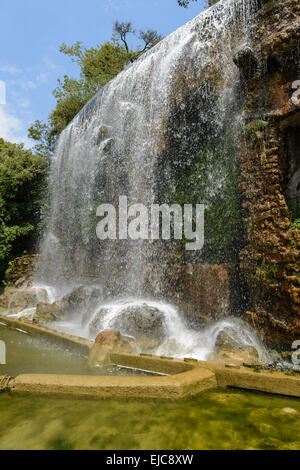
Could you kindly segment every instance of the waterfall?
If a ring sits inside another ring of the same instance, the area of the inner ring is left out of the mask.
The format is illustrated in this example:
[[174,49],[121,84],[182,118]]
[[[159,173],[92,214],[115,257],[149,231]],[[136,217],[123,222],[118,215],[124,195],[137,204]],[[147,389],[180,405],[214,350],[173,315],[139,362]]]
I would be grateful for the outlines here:
[[[147,241],[117,240],[99,241],[96,236],[96,209],[100,203],[110,203],[116,206],[120,195],[127,195],[129,205],[138,201],[146,206],[164,199],[165,193],[173,190],[176,171],[186,164],[209,133],[211,140],[218,136],[226,123],[233,135],[238,134],[241,123],[241,113],[235,93],[239,82],[239,72],[232,59],[238,48],[247,41],[258,4],[255,0],[222,0],[168,36],[110,82],[89,102],[61,134],[51,165],[49,183],[50,209],[47,226],[40,245],[40,258],[35,277],[37,284],[48,286],[56,290],[56,298],[60,298],[77,286],[94,284],[104,286],[106,299],[130,297],[143,298],[147,273],[157,269],[157,258],[153,254],[157,248],[155,244]],[[208,192],[222,191],[225,170],[221,166],[207,175]],[[164,310],[166,316],[174,320],[167,325],[176,324],[179,329],[183,327],[175,322],[176,313],[169,307]],[[167,136],[174,114],[175,107],[179,118],[178,123],[173,123],[172,136]],[[180,140],[180,151],[178,155],[170,143],[171,139]],[[189,109],[189,95],[200,98],[194,108]],[[174,171],[169,173],[170,164]],[[110,325],[108,319],[104,325]]]

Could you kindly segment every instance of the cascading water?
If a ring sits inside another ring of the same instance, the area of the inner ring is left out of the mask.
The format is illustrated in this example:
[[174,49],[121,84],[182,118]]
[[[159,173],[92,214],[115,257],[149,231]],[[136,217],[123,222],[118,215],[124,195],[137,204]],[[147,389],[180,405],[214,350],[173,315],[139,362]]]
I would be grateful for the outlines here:
[[[184,353],[203,358],[213,348],[217,333],[226,327],[232,328],[243,341],[259,347],[256,339],[236,320],[225,320],[199,333],[186,327],[177,310],[168,303],[142,300],[120,300],[126,298],[142,299],[147,296],[145,289],[147,273],[159,269],[160,255],[153,256],[157,245],[143,240],[115,240],[99,241],[96,236],[96,208],[101,202],[117,205],[120,194],[127,196],[129,205],[138,202],[147,206],[163,199],[160,195],[172,190],[175,181],[168,174],[166,133],[175,106],[182,115],[172,137],[181,139],[181,152],[170,156],[178,171],[209,132],[211,139],[217,138],[226,123],[230,122],[231,135],[238,134],[240,123],[240,112],[234,92],[239,79],[239,72],[232,59],[237,48],[247,40],[252,17],[257,7],[257,1],[241,0],[223,0],[198,16],[163,40],[115,78],[88,103],[61,135],[52,161],[49,185],[51,206],[48,223],[41,245],[41,252],[35,283],[53,288],[57,299],[70,292],[77,286],[101,285],[104,289],[89,321],[93,320],[99,309],[107,307],[98,327],[118,327],[118,320],[125,304],[142,302],[159,310],[164,316],[166,339],[161,342],[158,351],[180,355]],[[221,191],[226,170],[216,164],[208,175],[207,187],[210,194]],[[190,123],[188,105],[184,99],[189,89],[198,88],[199,101]],[[211,84],[216,70],[220,79],[213,94]],[[170,351],[171,339],[177,347]],[[159,284],[155,292],[161,296]],[[91,335],[87,324],[85,334]]]

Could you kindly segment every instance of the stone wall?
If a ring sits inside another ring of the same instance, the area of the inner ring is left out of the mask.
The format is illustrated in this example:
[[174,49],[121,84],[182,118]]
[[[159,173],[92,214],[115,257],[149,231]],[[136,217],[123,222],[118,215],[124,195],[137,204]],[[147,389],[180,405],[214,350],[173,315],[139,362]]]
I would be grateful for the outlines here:
[[295,179],[300,168],[300,150],[296,144],[300,134],[300,101],[297,97],[296,89],[300,78],[300,3],[283,0],[279,0],[267,3],[259,12],[257,19],[257,25],[244,51],[239,51],[235,61],[241,72],[245,101],[245,135],[241,147],[241,156],[242,164],[240,185],[243,201],[243,217],[246,235],[245,245],[240,253],[240,266],[249,286],[250,294],[250,304],[245,316],[260,332],[267,341],[289,344],[294,340],[300,338],[300,283],[299,264],[300,228],[297,219],[299,217],[289,196],[291,180],[296,189]]
[[194,319],[197,319],[206,323],[215,320],[226,317],[230,314],[231,306],[231,279],[230,270],[227,265],[207,264],[189,264],[185,265],[176,265],[170,266],[166,274],[164,284],[165,292],[165,296],[177,305],[185,314]]

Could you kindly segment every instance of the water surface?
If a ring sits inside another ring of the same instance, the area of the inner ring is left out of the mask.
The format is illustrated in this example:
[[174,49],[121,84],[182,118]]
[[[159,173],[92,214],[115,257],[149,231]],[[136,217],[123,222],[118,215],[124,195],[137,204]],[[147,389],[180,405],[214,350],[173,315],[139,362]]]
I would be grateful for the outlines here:
[[29,397],[6,394],[0,394],[0,449],[52,449],[151,450],[168,449],[172,450],[219,449],[300,449],[300,401],[257,393],[226,390],[218,390],[205,393],[191,400],[179,402],[156,401],[112,400],[65,399],[52,397]]

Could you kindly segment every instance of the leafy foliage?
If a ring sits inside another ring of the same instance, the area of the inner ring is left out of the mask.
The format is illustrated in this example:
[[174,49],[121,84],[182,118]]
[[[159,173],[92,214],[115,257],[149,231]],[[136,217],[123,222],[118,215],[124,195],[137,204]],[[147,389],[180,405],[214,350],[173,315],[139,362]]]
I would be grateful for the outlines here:
[[28,130],[29,137],[38,142],[35,149],[39,154],[48,155],[53,152],[57,138],[64,129],[88,101],[103,87],[128,65],[138,59],[140,55],[147,51],[161,40],[161,36],[154,30],[140,31],[138,36],[145,44],[135,50],[130,49],[127,38],[128,34],[137,34],[130,23],[120,23],[116,21],[114,27],[114,33],[111,40],[92,48],[85,48],[80,41],[71,46],[67,46],[64,42],[60,47],[60,52],[70,57],[80,68],[80,79],[75,79],[66,75],[58,81],[58,85],[53,92],[56,102],[56,108],[50,113],[47,124],[36,120]]
[[214,262],[229,262],[234,259],[239,249],[239,243],[242,227],[240,194],[238,184],[239,168],[234,145],[227,139],[209,143],[201,149],[194,157],[192,166],[178,184],[176,190],[171,199],[172,201],[181,205],[188,204],[205,204],[205,245],[201,255],[205,261]]
[[11,259],[23,253],[24,249],[28,248],[34,232],[39,221],[42,198],[42,188],[47,166],[45,157],[33,155],[30,150],[25,150],[22,145],[13,144],[0,139],[0,277],[2,277]]
[[182,7],[187,8],[189,6],[190,2],[194,1],[193,2],[198,1],[199,0],[177,0],[180,7],[181,5]]

